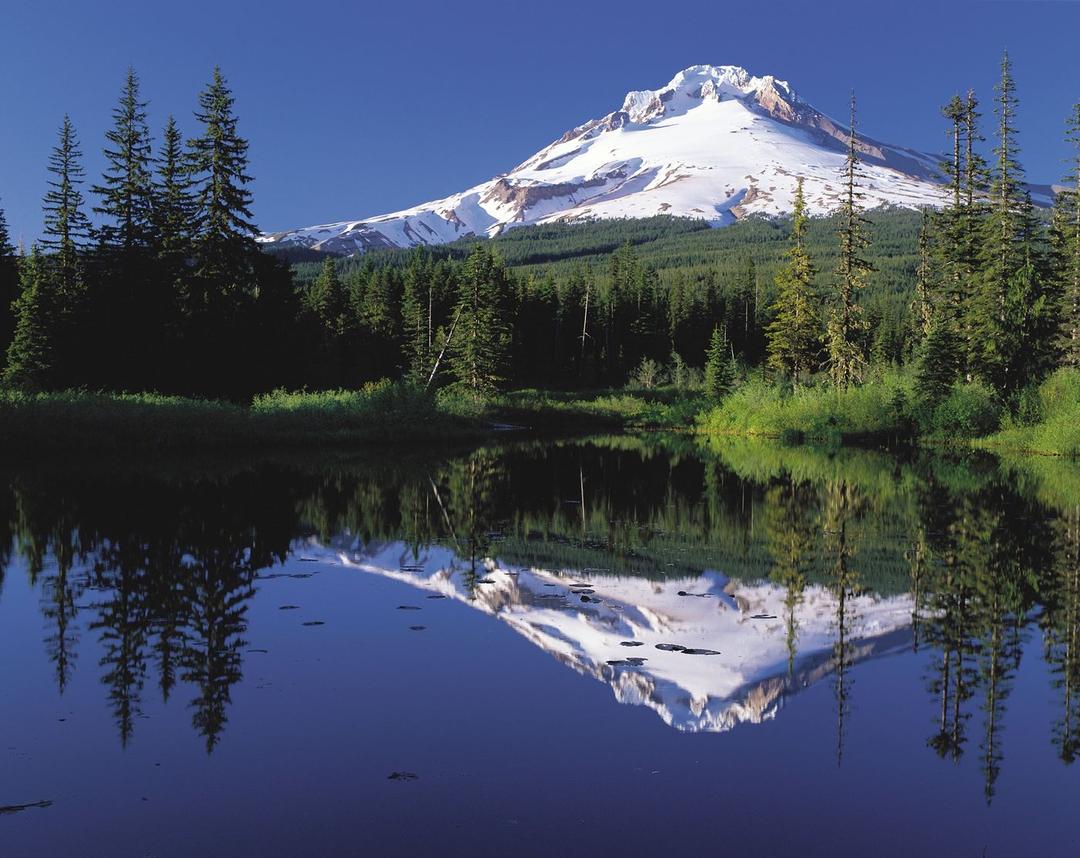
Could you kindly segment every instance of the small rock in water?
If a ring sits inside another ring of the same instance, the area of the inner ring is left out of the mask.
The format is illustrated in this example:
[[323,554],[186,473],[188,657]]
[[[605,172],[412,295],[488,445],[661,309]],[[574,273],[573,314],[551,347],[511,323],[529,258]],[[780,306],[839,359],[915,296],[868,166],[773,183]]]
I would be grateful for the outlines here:
[[314,620],[316,621],[306,621],[301,624],[304,626],[320,626],[325,624],[324,621],[320,621]]
[[655,648],[662,651],[677,652],[682,652],[686,650],[686,647],[676,644],[660,643],[662,644],[657,644]]
[[299,608],[299,606],[288,604],[290,605],[285,605],[279,606],[279,610],[295,610]]
[[402,781],[414,781],[419,779],[419,776],[415,773],[403,771],[393,771],[388,777],[389,780]]
[[683,654],[698,655],[717,655],[722,654],[718,651],[702,648],[684,648],[681,650]]
[[398,605],[396,610],[421,610],[420,606],[406,605]]
[[414,631],[421,631],[426,629],[426,626],[420,625],[413,625],[408,628]]
[[628,647],[635,647],[644,646],[644,642],[638,641],[622,641],[619,646]]
[[751,615],[751,619],[759,620],[774,619],[778,618],[774,615],[762,614]]
[[580,599],[582,602],[586,602],[595,601],[592,599],[587,595],[581,595]]

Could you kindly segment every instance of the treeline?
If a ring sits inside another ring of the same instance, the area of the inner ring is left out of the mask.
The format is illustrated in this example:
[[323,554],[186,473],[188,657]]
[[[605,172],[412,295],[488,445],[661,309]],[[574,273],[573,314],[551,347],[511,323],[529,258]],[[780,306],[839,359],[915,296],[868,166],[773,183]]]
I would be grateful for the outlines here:
[[[950,132],[953,153],[943,167],[948,179],[948,199],[941,211],[925,211],[919,242],[919,256],[905,329],[891,331],[896,340],[886,345],[881,326],[873,337],[860,297],[873,271],[865,220],[861,213],[854,105],[838,237],[839,253],[831,286],[823,291],[817,284],[815,264],[805,244],[806,221],[801,192],[797,195],[792,243],[787,264],[778,276],[775,309],[768,331],[768,365],[795,385],[819,369],[826,370],[835,386],[847,388],[864,378],[873,358],[888,355],[916,365],[918,394],[931,405],[942,400],[957,383],[979,383],[1008,398],[1038,382],[1054,367],[1080,362],[1080,170],[1080,103],[1066,125],[1074,167],[1057,196],[1051,223],[1037,214],[1025,184],[1016,141],[1017,100],[1011,62],[1005,54],[996,91],[994,162],[990,164],[978,153],[981,140],[979,103],[974,91],[952,97],[943,110]],[[824,316],[814,310],[822,298],[827,309]]]
[[[79,141],[71,119],[65,117],[48,164],[50,179],[44,199],[44,236],[18,264],[19,280],[12,316],[5,317],[0,343],[6,350],[5,384],[26,389],[52,389],[83,386],[104,389],[152,389],[223,396],[262,388],[290,378],[289,347],[298,304],[288,268],[258,250],[251,221],[247,142],[238,135],[233,96],[218,69],[200,95],[195,115],[201,131],[185,142],[176,121],[169,117],[155,152],[137,76],[129,70],[106,138],[104,175],[90,188],[99,225],[91,225]],[[13,251],[5,234],[0,236],[7,275],[4,288],[10,297]]]
[[870,368],[906,364],[918,369],[920,396],[933,405],[958,382],[976,382],[1011,397],[1061,363],[1080,364],[1080,104],[1067,129],[1075,161],[1050,219],[1033,208],[1017,158],[1015,85],[1007,56],[997,94],[993,164],[981,157],[980,115],[974,92],[951,99],[944,112],[953,138],[945,206],[940,212],[876,212],[873,224],[865,217],[854,98],[839,211],[827,218],[808,218],[800,186],[791,219],[753,218],[722,230],[674,218],[531,227],[444,247],[286,265],[254,242],[246,142],[238,133],[232,93],[218,70],[198,100],[199,133],[186,141],[170,118],[155,152],[137,77],[129,72],[106,139],[106,173],[91,188],[98,225],[89,222],[79,144],[67,118],[50,160],[43,240],[26,255],[16,255],[0,215],[0,347],[6,352],[5,385],[26,389],[151,390],[242,399],[273,388],[339,388],[390,377],[430,390],[448,385],[482,396],[504,387],[585,388],[670,381],[723,396],[753,367],[790,388],[823,381],[847,389],[874,375]]

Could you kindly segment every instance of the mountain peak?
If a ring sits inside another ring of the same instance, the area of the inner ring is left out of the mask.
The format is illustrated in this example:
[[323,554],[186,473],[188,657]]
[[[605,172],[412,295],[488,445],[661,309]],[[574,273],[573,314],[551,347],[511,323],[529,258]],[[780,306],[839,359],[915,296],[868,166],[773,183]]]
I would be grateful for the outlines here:
[[[846,155],[847,129],[799,98],[788,83],[771,75],[757,76],[736,65],[692,65],[678,72],[664,87],[627,92],[620,108],[575,127],[509,171],[452,196],[393,213],[265,235],[260,240],[270,243],[294,243],[336,252],[355,253],[374,248],[437,244],[470,235],[494,235],[520,224],[666,215],[700,219],[718,226],[752,214],[774,215],[790,212],[798,179],[803,179],[807,208],[813,215],[834,211],[843,193],[841,175]],[[943,198],[937,157],[860,136],[857,144],[863,157],[866,205],[924,206],[938,204]]]

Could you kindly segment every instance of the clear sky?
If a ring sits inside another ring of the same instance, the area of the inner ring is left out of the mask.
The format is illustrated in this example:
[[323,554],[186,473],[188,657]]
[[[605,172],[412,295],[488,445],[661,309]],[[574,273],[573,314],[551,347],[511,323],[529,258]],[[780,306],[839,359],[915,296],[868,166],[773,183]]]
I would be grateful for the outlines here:
[[857,88],[863,132],[892,143],[939,151],[945,140],[937,109],[952,93],[974,85],[988,109],[1001,51],[1007,46],[1014,59],[1021,103],[1022,159],[1032,181],[1056,181],[1063,170],[1062,120],[1080,96],[1080,0],[940,0],[936,3],[720,0],[705,3],[577,0],[518,3],[513,0],[356,0],[341,3],[121,0],[0,0],[0,200],[15,236],[31,241],[39,234],[46,159],[64,112],[70,113],[82,139],[90,181],[100,172],[102,140],[128,64],[142,77],[155,133],[173,112],[186,132],[195,131],[191,109],[214,64],[221,65],[235,92],[241,132],[250,139],[256,219],[262,229],[272,230],[383,213],[452,193],[506,171],[578,123],[618,108],[627,90],[661,87],[680,69],[696,63],[734,64],[789,80],[804,99],[832,116],[845,117],[848,90]]

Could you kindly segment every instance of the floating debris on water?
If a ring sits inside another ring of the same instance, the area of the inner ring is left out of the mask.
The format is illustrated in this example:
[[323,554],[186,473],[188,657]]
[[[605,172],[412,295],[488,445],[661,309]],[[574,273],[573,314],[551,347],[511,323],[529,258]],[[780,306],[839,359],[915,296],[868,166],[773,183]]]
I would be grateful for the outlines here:
[[422,609],[418,606],[406,605],[399,605],[396,610],[415,610],[417,611]]
[[21,812],[32,809],[43,809],[53,806],[53,801],[49,800],[42,800],[40,801],[19,805],[0,806],[0,815],[7,815]]
[[304,626],[320,626],[325,624],[324,621],[312,620],[314,621],[306,621],[301,624]]
[[662,643],[660,644],[656,644],[655,648],[662,651],[678,652],[682,652],[686,650],[686,647],[676,644]]
[[721,655],[720,651],[702,648],[684,648],[680,651],[684,654],[697,655]]
[[420,625],[412,625],[408,628],[413,631],[421,631],[426,629],[426,626]]
[[627,647],[634,647],[645,646],[644,642],[631,640],[633,641],[624,641],[620,642],[620,646]]
[[438,600],[448,598],[442,594],[433,594],[425,597],[430,600]]
[[402,781],[414,781],[419,779],[419,775],[411,772],[401,771],[393,771],[388,777],[389,780]]
[[278,610],[295,610],[299,609],[299,606],[293,605],[283,605],[279,606]]

